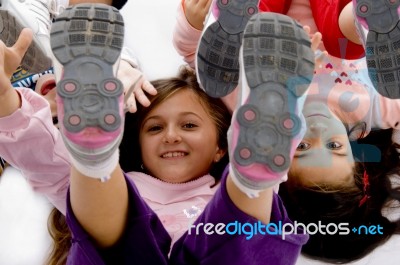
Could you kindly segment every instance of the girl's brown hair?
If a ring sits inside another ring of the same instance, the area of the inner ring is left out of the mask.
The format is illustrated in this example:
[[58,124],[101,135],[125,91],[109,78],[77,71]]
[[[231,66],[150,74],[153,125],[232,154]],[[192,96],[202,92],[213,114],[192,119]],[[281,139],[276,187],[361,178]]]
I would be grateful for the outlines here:
[[48,221],[48,230],[50,235],[53,240],[53,246],[46,264],[51,265],[62,265],[66,264],[67,258],[68,253],[71,246],[71,239],[72,239],[70,231],[67,224],[65,216],[61,212],[54,207],[49,216]]
[[[149,97],[151,104],[151,108],[139,106],[137,112],[133,114],[127,113],[126,118],[124,136],[120,148],[120,163],[121,167],[125,172],[134,171],[144,171],[141,167],[141,159],[139,151],[135,152],[136,157],[132,157],[132,150],[140,150],[139,139],[138,135],[143,121],[152,108],[156,107],[175,94],[183,90],[188,89],[194,92],[198,97],[199,101],[214,122],[217,132],[219,149],[227,150],[227,132],[230,125],[231,115],[224,103],[219,99],[208,96],[199,86],[194,71],[186,67],[182,67],[177,77],[157,80],[152,83],[157,90],[157,95]],[[223,170],[228,163],[228,156],[226,155],[217,163],[213,164],[210,174],[216,178],[220,178]]]

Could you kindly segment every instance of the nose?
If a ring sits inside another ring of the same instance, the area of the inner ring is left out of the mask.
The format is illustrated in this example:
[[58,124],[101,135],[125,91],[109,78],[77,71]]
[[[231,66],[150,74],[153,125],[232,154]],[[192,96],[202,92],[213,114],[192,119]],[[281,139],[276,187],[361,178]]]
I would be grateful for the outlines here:
[[322,123],[313,123],[310,127],[310,131],[315,135],[319,136],[323,134],[327,129],[327,125],[326,125]]
[[168,144],[175,143],[179,143],[182,139],[178,131],[178,129],[171,126],[165,130],[164,140],[163,138],[164,143]]

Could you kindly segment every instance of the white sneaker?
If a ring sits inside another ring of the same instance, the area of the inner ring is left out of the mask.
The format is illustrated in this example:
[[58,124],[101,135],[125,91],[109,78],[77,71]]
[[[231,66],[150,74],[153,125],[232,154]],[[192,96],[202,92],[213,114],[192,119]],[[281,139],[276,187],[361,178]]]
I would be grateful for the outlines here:
[[56,0],[0,0],[0,38],[8,47],[14,44],[20,33],[23,28],[27,27],[32,29],[34,33],[33,41],[28,50],[21,63],[21,67],[31,73],[39,73],[49,69],[52,65],[52,54],[50,46],[49,32],[53,17],[55,16],[59,8],[57,4]]

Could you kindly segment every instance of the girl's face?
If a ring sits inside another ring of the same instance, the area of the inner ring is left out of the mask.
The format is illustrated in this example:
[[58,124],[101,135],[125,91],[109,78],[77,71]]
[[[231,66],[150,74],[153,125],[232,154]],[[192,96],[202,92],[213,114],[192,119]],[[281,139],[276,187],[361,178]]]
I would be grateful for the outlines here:
[[333,115],[325,104],[316,102],[309,103],[304,106],[303,112],[307,125],[307,131],[302,141],[297,148],[289,174],[295,177],[298,181],[306,186],[320,183],[329,184],[349,184],[353,183],[353,170],[355,163],[345,126]]
[[220,150],[217,144],[217,131],[216,126],[210,116],[201,104],[197,95],[191,90],[185,89],[174,94],[152,110],[148,114],[143,121],[139,136],[144,168],[153,176],[164,181],[172,183],[183,183],[200,177],[208,173],[213,162],[220,159],[224,151]]

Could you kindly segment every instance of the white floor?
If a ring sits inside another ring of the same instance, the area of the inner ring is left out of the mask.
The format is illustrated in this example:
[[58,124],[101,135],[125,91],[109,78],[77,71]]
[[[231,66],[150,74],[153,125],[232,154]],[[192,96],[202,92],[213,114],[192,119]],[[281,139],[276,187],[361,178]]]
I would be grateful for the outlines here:
[[[26,181],[17,170],[8,167],[0,180],[0,265],[42,265],[47,255],[50,245],[50,239],[47,232],[47,218],[51,208],[48,202],[40,195],[33,193]],[[174,49],[171,42],[173,28],[175,21],[176,9],[181,0],[160,0],[156,1],[142,0],[129,0],[127,4],[122,11],[126,22],[126,43],[132,47],[140,60],[144,72],[150,80],[157,78],[170,76],[176,74],[178,68],[183,62]],[[388,242],[363,259],[354,263],[356,265],[400,265],[400,236],[395,236]],[[297,265],[314,265],[323,263],[301,257]]]
[[44,264],[43,262],[47,257],[51,242],[50,237],[47,232],[47,218],[52,208],[50,204],[44,197],[33,192],[31,188],[19,171],[11,167],[7,167],[0,179],[0,264],[5,265],[37,265]]

